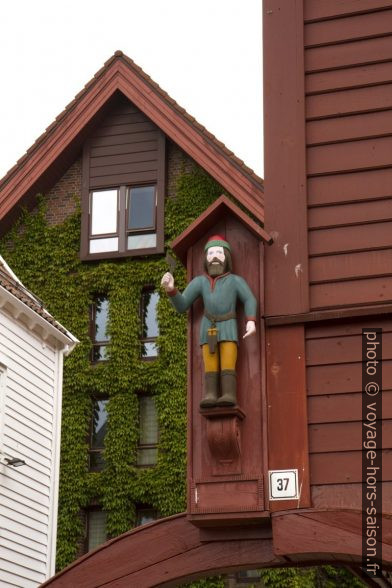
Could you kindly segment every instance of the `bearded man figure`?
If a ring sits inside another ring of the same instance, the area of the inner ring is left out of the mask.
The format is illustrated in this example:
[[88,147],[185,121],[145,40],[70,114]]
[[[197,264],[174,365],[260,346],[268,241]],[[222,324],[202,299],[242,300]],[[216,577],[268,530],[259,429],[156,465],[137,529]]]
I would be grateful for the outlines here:
[[256,332],[255,326],[257,302],[245,279],[232,273],[231,249],[229,244],[221,235],[215,235],[209,238],[205,246],[205,266],[206,274],[195,277],[188,285],[182,294],[175,288],[173,275],[168,272],[164,274],[161,284],[169,296],[174,308],[181,313],[185,312],[197,298],[202,297],[204,305],[204,315],[201,323],[200,336],[205,373],[204,395],[199,407],[206,408],[218,406],[233,406],[237,404],[236,388],[236,369],[238,338],[236,314],[236,307],[238,298],[243,303],[246,317],[246,329],[243,339]]

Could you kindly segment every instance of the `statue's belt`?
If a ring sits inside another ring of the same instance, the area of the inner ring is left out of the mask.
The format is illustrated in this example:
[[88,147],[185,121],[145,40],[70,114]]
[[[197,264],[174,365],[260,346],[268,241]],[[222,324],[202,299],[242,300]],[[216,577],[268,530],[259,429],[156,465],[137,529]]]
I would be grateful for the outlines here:
[[231,311],[227,313],[220,315],[215,315],[208,313],[210,312],[205,311],[204,314],[211,322],[214,326],[217,322],[225,321],[236,318],[236,313],[235,311]]
[[211,327],[207,331],[207,341],[209,348],[210,353],[214,353],[216,348],[217,342],[217,332],[216,323],[229,320],[236,318],[236,312],[232,311],[225,314],[219,315],[213,315],[206,311],[205,310],[204,314],[211,322]]

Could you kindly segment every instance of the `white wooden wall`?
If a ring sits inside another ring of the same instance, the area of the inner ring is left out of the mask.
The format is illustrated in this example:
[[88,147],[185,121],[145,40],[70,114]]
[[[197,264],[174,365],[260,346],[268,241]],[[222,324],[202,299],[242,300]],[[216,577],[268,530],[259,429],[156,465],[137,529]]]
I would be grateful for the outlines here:
[[0,450],[9,455],[19,457],[26,461],[26,465],[18,468],[0,465],[0,587],[35,588],[54,573],[56,538],[59,453],[61,408],[58,401],[61,397],[62,353],[46,344],[34,333],[10,315],[0,309]]

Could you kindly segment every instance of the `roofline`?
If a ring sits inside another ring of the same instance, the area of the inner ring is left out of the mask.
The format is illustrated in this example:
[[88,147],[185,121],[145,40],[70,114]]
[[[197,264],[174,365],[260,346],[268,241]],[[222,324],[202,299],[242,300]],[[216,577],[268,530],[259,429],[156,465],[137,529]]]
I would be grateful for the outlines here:
[[152,120],[164,133],[176,143],[241,203],[263,223],[264,218],[263,199],[263,182],[259,177],[181,107],[129,58],[119,50],[113,55],[76,96],[73,100],[9,171],[0,182],[0,220],[4,218],[22,198],[34,190],[42,175],[59,159],[66,149],[70,147],[84,128],[117,91],[121,92]]
[[[60,328],[64,329],[65,333],[59,330],[59,328],[49,322],[12,293],[8,291],[5,287],[0,284],[0,290],[1,296],[6,302],[10,302],[14,307],[18,307],[28,317],[32,319],[32,324],[40,326],[44,331],[53,337],[62,344],[62,345],[67,356],[71,352],[79,341],[79,340],[68,331],[57,321],[55,321]],[[4,303],[0,304],[0,308],[4,307]]]
[[[9,266],[0,254],[0,267],[3,266],[7,277],[16,283],[12,287],[23,294],[26,298],[30,298],[32,303],[40,307],[40,310],[48,317],[46,317],[30,306],[21,298],[19,298],[5,286],[0,283],[1,292],[6,301],[10,302],[15,306],[22,308],[25,314],[33,319],[33,324],[39,324],[46,331],[50,332],[54,337],[62,342],[67,348],[67,355],[75,346],[80,341],[48,312],[41,301],[27,288],[23,284]],[[4,306],[5,301],[0,307]]]
[[170,245],[174,252],[184,265],[186,265],[187,252],[193,243],[195,239],[199,238],[201,228],[203,233],[207,232],[227,213],[231,214],[247,227],[248,230],[258,239],[269,245],[274,241],[270,235],[226,196],[223,194],[217,199],[204,211],[178,236],[172,241]]

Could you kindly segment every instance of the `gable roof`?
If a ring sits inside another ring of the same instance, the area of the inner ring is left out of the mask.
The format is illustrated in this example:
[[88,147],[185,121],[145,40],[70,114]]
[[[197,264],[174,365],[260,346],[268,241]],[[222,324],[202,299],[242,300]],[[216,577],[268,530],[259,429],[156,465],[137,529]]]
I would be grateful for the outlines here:
[[209,230],[218,222],[226,216],[233,216],[238,220],[255,236],[260,240],[268,244],[272,244],[272,239],[270,235],[224,195],[222,195],[216,200],[189,225],[179,236],[175,238],[171,244],[173,250],[185,266],[186,265],[187,251],[202,235],[206,235]]
[[4,220],[10,217],[17,204],[22,203],[26,204],[39,192],[47,190],[71,164],[80,150],[84,141],[115,93],[121,92],[138,108],[143,112],[169,137],[242,204],[261,221],[264,222],[263,195],[263,182],[257,175],[181,107],[129,58],[119,50],[113,55],[86,85],[83,89],[0,181],[0,222],[5,226]]

